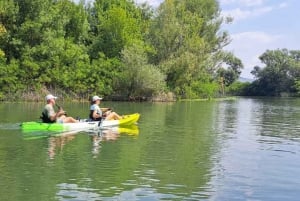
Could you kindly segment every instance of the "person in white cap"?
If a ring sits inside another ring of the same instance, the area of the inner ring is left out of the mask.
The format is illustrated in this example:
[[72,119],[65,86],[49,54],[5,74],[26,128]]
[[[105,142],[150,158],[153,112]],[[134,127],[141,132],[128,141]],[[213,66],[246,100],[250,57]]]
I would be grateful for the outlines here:
[[52,95],[53,94],[48,94],[45,98],[47,102],[47,103],[44,108],[42,114],[42,121],[45,123],[75,123],[79,121],[77,120],[72,117],[68,117],[66,116],[66,112],[61,108],[60,107],[58,112],[55,112],[54,107],[55,103],[56,105],[55,99],[56,101],[57,97]]
[[117,120],[122,119],[122,117],[116,113],[114,112],[109,108],[100,108],[99,106],[102,99],[98,96],[93,96],[92,99],[90,108],[90,112],[89,117],[94,121],[100,121],[101,119],[110,120]]

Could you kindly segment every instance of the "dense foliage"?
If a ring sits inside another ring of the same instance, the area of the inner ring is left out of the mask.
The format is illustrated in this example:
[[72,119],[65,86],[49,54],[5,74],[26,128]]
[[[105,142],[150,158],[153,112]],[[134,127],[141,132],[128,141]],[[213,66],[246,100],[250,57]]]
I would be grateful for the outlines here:
[[248,95],[274,96],[284,96],[299,95],[300,89],[300,51],[290,50],[284,49],[278,50],[268,50],[259,57],[262,63],[266,65],[262,67],[255,66],[252,73],[257,79],[247,87],[244,92]]
[[85,98],[93,94],[97,94],[105,96],[144,97],[149,97],[168,92],[173,92],[179,98],[213,97],[221,93],[224,86],[228,86],[238,78],[243,66],[240,60],[230,53],[225,52],[221,49],[230,42],[226,32],[219,29],[224,21],[220,14],[218,0],[166,0],[155,10],[147,5],[137,5],[131,0],[96,0],[88,5],[83,1],[76,3],[70,0],[0,0],[0,99],[4,100],[27,96],[27,100],[35,96],[39,98],[50,92],[70,97]]

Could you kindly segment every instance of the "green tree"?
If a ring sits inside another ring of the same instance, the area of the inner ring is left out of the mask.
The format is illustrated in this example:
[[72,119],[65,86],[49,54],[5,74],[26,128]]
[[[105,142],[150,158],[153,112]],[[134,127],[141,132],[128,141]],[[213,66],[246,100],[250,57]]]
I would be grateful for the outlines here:
[[119,79],[120,79],[121,65],[120,61],[118,59],[114,58],[110,58],[106,57],[103,53],[98,56],[98,59],[93,59],[91,67],[87,73],[86,84],[88,87],[88,92],[93,94],[97,93],[106,96],[113,94],[116,88],[115,86]]
[[[80,42],[81,38],[75,36],[79,33],[72,34],[72,31],[78,32],[79,28],[83,26],[78,21],[77,26],[72,20],[77,6],[69,1],[65,0],[60,0],[46,6],[36,6],[35,4],[40,2],[25,2],[28,4],[22,5],[26,8],[36,8],[36,14],[31,16],[20,25],[19,33],[18,37],[22,43],[20,63],[20,72],[21,70],[20,80],[29,85],[35,86],[38,88],[45,85],[47,88],[60,87],[66,90],[73,90],[77,91],[83,87],[80,83],[85,77],[82,73],[85,69],[82,63],[89,64],[89,58],[86,53],[86,47]],[[70,29],[70,23],[72,26],[75,30],[71,30]],[[80,34],[84,36],[85,32],[84,31]],[[78,30],[74,28],[79,27]]]
[[[94,3],[85,4],[83,0],[77,3],[71,0],[0,0],[0,87],[2,94],[15,94],[35,91],[39,95],[41,91],[56,89],[63,93],[79,96],[95,93],[106,95],[115,94],[136,97],[149,97],[165,90],[173,91],[178,95],[185,98],[210,97],[216,93],[216,72],[222,62],[226,62],[232,71],[228,79],[231,83],[239,72],[239,62],[234,56],[227,61],[221,48],[228,43],[228,37],[226,32],[219,30],[223,20],[219,15],[219,6],[217,0],[166,0],[156,11],[145,4],[138,6],[131,0],[95,0]],[[290,70],[294,77],[299,77],[297,67]],[[292,56],[297,57],[296,51]]]
[[5,54],[6,60],[7,58],[7,62],[9,62],[14,58],[19,55],[18,47],[17,44],[19,43],[15,38],[14,36],[18,33],[17,24],[18,15],[19,11],[19,7],[15,4],[14,0],[6,0],[8,1],[1,0],[0,3],[0,23],[2,28],[2,32],[3,32],[7,33],[1,35],[0,48]]
[[124,69],[122,73],[122,78],[119,83],[120,91],[123,91],[127,97],[133,97],[131,98],[142,97],[150,97],[164,90],[165,88],[164,75],[160,71],[160,70],[153,65],[149,64],[147,60],[147,57],[142,44],[138,45],[139,44],[134,44],[127,47],[122,51],[122,62],[124,66]]
[[18,62],[14,59],[13,59],[8,66],[6,63],[6,59],[2,56],[0,56],[0,100],[4,100],[15,99],[14,94],[21,88],[21,84],[22,84],[18,78],[16,71],[17,73],[18,71]]
[[241,71],[243,67],[242,61],[238,58],[233,55],[232,53],[228,52],[224,52],[224,57],[223,61],[225,65],[224,67],[219,68],[217,72],[219,77],[223,80],[223,84],[226,86],[228,86],[235,82],[239,77],[241,73]]
[[259,57],[262,63],[266,64],[263,68],[256,65],[251,73],[258,79],[252,84],[253,93],[258,95],[262,95],[277,96],[284,92],[288,93],[295,92],[295,82],[298,78],[300,70],[298,57],[295,51],[289,51],[286,49],[276,50],[268,50]]
[[96,26],[96,34],[95,38],[91,47],[90,53],[92,58],[98,58],[99,52],[103,52],[106,56],[110,57],[119,57],[122,50],[125,46],[131,44],[137,40],[142,40],[141,27],[141,14],[140,9],[138,9],[132,1],[123,0],[119,1],[103,0],[95,0],[95,19],[93,20],[97,22]]
[[242,96],[247,95],[249,88],[251,84],[252,83],[246,82],[235,81],[235,82],[230,85],[226,90],[226,93],[231,95]]
[[157,19],[155,18],[152,26],[151,41],[156,50],[156,54],[153,58],[153,62],[158,64],[162,70],[166,75],[167,86],[178,94],[183,97],[189,98],[190,91],[192,84],[201,82],[210,83],[218,63],[214,55],[221,51],[222,47],[228,43],[228,37],[226,32],[221,32],[220,29],[223,20],[219,15],[219,6],[216,0],[205,1],[201,0],[197,0],[189,1],[167,0],[159,7]]

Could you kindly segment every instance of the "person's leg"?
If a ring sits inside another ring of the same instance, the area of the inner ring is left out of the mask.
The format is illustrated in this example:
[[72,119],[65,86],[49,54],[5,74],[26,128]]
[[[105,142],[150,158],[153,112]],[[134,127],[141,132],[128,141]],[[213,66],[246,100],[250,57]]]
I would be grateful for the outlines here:
[[75,123],[79,122],[79,121],[71,117],[66,117],[63,119],[64,123]]
[[122,117],[116,113],[115,112],[111,112],[111,113],[107,115],[105,119],[108,120],[117,120],[122,119]]

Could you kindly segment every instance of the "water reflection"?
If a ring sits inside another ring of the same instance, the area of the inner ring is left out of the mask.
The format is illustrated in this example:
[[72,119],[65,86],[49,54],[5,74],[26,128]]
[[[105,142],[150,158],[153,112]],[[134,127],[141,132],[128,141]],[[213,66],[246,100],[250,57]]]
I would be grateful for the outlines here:
[[272,137],[276,137],[293,140],[299,140],[300,134],[299,136],[300,127],[298,123],[300,116],[300,107],[290,103],[298,100],[283,99],[279,99],[275,101],[272,99],[268,100],[256,100],[257,109],[254,111],[257,119],[254,123],[259,132],[260,136]]
[[100,196],[96,191],[96,189],[80,187],[76,184],[61,183],[63,184],[57,184],[58,190],[58,191],[56,194],[56,199],[61,200],[88,200],[90,201],[99,200]]
[[55,155],[58,154],[63,151],[64,146],[75,138],[75,135],[73,134],[69,135],[65,135],[53,137],[50,137],[48,141],[48,155],[50,159],[54,159]]
[[[147,182],[141,179],[147,175],[149,186],[155,188],[157,192],[163,195],[170,195],[175,199],[181,200],[185,199],[206,199],[208,195],[198,191],[205,189],[209,184],[212,174],[213,163],[212,159],[215,153],[218,149],[217,147],[213,124],[215,122],[217,105],[213,102],[183,102],[170,105],[165,105],[159,104],[154,107],[145,115],[144,119],[147,123],[143,130],[142,141],[144,144],[140,163],[143,164],[140,168],[145,171],[135,172],[141,183],[145,184]],[[153,174],[145,174],[150,171]]]
[[[143,200],[181,200],[182,197],[171,194],[165,194],[157,192],[157,189],[150,187],[152,186],[147,186],[130,189],[125,189],[113,187],[106,189],[101,189],[100,193],[98,189],[91,188],[87,187],[81,187],[76,184],[61,183],[57,185],[58,189],[59,189],[55,197],[59,200],[80,200],[84,201],[86,200],[90,201],[107,200],[130,201]],[[101,195],[101,192],[111,192],[112,191],[119,192],[118,194],[110,196]]]
[[91,136],[93,146],[92,148],[92,152],[94,156],[94,158],[96,158],[100,151],[101,147],[101,142],[106,141],[114,141],[118,139],[120,135],[120,133],[115,129],[108,129],[104,130],[100,130],[97,132],[93,132],[88,134]]
[[132,126],[122,127],[114,127],[103,129],[92,130],[84,131],[74,131],[59,133],[40,132],[24,133],[26,137],[26,139],[36,139],[50,136],[48,140],[48,154],[50,159],[54,159],[55,155],[63,151],[64,146],[75,138],[76,135],[82,133],[88,134],[91,140],[92,144],[92,151],[91,151],[95,158],[96,158],[100,151],[101,147],[101,143],[105,141],[113,141],[117,140],[120,136],[122,134],[136,136],[139,134],[139,130],[137,125],[130,125]]
[[[212,197],[213,200],[295,200],[293,194],[283,196],[287,185],[291,190],[291,192],[297,192],[295,187],[300,183],[292,177],[287,178],[286,175],[294,175],[298,172],[296,162],[300,160],[296,153],[300,153],[299,144],[295,139],[299,138],[299,129],[297,121],[300,114],[300,109],[293,104],[291,105],[292,100],[282,99],[251,99],[243,98],[233,102],[224,102],[219,104],[218,117],[216,125],[220,150],[218,154],[219,161],[215,167],[216,175],[212,180],[212,185],[216,192]],[[292,187],[288,183],[293,183]],[[289,164],[289,166],[284,165]]]
[[[22,109],[20,115],[9,116],[2,123],[0,115],[0,200],[31,200],[35,198],[39,200],[246,200],[296,200],[299,196],[299,176],[300,146],[299,135],[300,99],[254,99],[243,98],[235,100],[216,102],[182,102],[169,104],[157,103],[142,103],[138,104],[122,103],[114,103],[123,111],[119,113],[130,113],[127,111],[139,111],[141,115],[138,129],[127,130],[127,134],[133,136],[122,135],[126,130],[106,131],[108,133],[93,133],[81,132],[64,136],[54,136],[47,133],[42,134],[40,138],[28,138],[18,129],[6,129],[6,122],[13,124],[21,121],[21,113],[26,113],[30,116],[35,116],[34,107]],[[74,107],[74,103],[70,103],[75,113],[80,113],[80,107]],[[82,107],[82,113],[86,114],[86,107]],[[12,110],[5,108],[4,113]],[[17,109],[21,107],[16,104]]]

